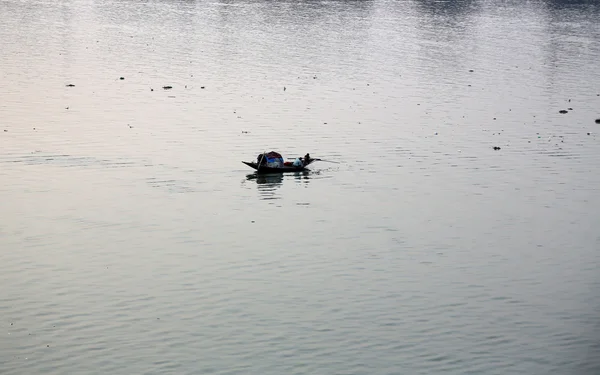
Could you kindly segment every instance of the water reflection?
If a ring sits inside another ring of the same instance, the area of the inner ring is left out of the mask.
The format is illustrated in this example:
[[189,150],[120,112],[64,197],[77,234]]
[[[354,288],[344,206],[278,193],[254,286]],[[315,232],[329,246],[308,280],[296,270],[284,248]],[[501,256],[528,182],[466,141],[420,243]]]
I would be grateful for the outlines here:
[[280,189],[284,180],[293,180],[298,183],[307,183],[310,179],[310,171],[304,171],[302,172],[289,173],[263,174],[253,173],[246,176],[246,181],[255,181],[260,195],[261,195],[261,199],[267,200],[272,199],[279,199],[282,197],[277,194],[278,189]]

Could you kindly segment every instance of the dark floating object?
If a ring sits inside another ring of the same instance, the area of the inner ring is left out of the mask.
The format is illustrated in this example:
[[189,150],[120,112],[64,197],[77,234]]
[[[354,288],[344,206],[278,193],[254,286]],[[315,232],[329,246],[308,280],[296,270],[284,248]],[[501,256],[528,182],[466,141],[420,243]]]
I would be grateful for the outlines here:
[[493,149],[495,150],[499,150],[502,148],[498,146],[494,146]]
[[154,91],[152,87],[151,90],[152,91]]
[[204,89],[205,89],[205,86],[202,86],[199,88]]
[[126,79],[123,77],[118,78],[121,80],[122,80]]
[[595,120],[596,125],[597,124],[600,124],[600,118],[599,118]]
[[[315,161],[318,161],[322,159],[312,159],[308,153],[304,158],[301,158],[301,165],[296,166],[291,162],[283,162],[283,157],[277,152],[272,151],[266,154],[262,154],[259,156],[261,162],[260,166],[257,158],[257,162],[250,162],[242,161],[242,163],[256,170],[256,173],[263,174],[283,173],[290,172],[298,172],[306,170],[306,167]],[[270,159],[281,161],[279,166],[270,166],[266,163]]]
[[572,111],[574,109],[572,108],[568,108],[569,111]]
[[469,69],[469,72],[473,72],[475,71],[471,69],[470,71]]
[[8,132],[9,131],[5,129],[4,132]]
[[283,91],[286,91],[286,87],[284,85]]
[[568,113],[568,111],[566,110],[560,110],[559,113],[564,114]]
[[66,87],[75,87],[75,85],[73,84],[67,84]]
[[592,134],[590,133],[589,131],[587,134],[588,136]]
[[172,89],[173,87],[168,85],[167,86],[163,86],[163,89],[168,90],[168,89]]
[[493,120],[496,120],[496,117],[494,117]]

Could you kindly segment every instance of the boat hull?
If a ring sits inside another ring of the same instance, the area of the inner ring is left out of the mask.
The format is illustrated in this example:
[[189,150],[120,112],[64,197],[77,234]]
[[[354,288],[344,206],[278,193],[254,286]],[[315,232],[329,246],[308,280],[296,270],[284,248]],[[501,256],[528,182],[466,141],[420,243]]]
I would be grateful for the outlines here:
[[246,165],[254,169],[259,173],[263,174],[279,173],[294,172],[298,172],[307,170],[306,166],[294,167],[296,166],[286,166],[274,168],[275,167],[270,167],[263,165],[259,168],[257,163],[253,162],[249,162],[241,161]]

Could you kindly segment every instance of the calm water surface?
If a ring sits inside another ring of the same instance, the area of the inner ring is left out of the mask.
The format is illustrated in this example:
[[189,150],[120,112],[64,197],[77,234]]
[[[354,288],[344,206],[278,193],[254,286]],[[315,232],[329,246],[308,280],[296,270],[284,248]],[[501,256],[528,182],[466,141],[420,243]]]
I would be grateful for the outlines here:
[[[594,1],[249,1],[107,1],[85,0],[38,1],[0,0],[0,327],[0,374],[600,374],[600,124],[600,5]],[[309,174],[257,177],[241,162],[273,149],[291,158],[307,153],[340,163],[316,163]]]

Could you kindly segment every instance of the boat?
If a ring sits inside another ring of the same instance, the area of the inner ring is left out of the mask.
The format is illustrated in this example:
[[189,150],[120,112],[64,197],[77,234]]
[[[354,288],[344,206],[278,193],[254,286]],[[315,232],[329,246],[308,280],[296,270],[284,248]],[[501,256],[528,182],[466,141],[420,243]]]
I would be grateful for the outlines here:
[[254,169],[259,173],[275,173],[298,172],[307,170],[306,167],[318,159],[312,159],[308,153],[304,158],[298,158],[293,162],[288,161],[284,163],[283,159],[279,153],[272,151],[270,152],[259,155],[256,162],[251,162],[241,161],[246,165]]

